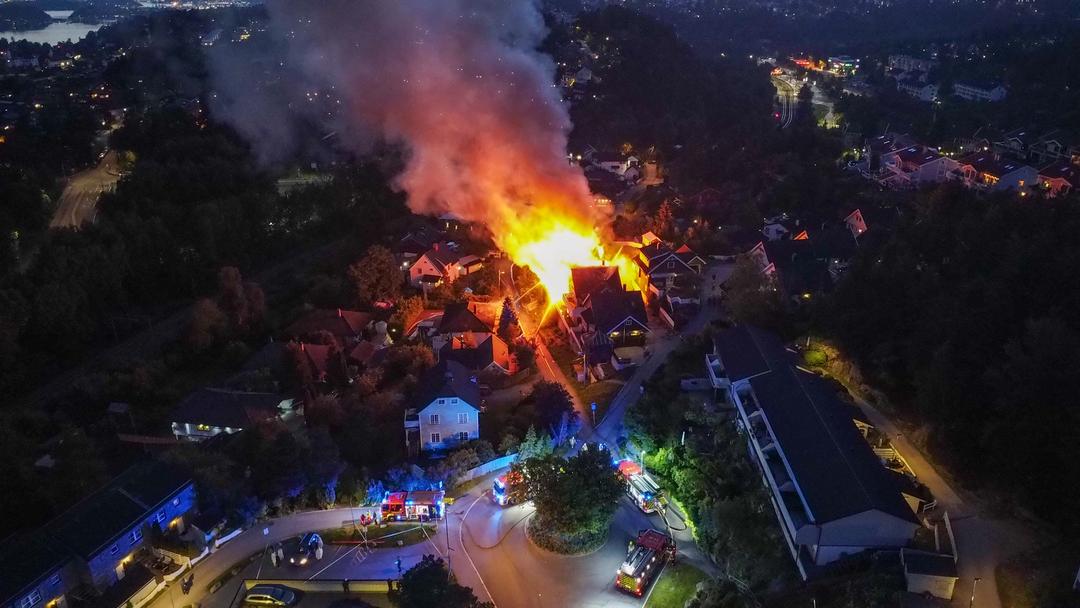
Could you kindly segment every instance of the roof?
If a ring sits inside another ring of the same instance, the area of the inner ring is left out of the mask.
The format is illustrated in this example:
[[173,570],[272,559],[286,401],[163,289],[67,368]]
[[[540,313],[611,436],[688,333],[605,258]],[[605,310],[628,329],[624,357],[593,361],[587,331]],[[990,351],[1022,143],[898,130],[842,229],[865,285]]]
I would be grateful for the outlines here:
[[1023,163],[1009,160],[997,160],[992,152],[976,152],[958,159],[959,164],[972,166],[976,171],[998,177],[1003,176],[1026,167]]
[[794,479],[811,512],[814,523],[819,525],[870,510],[877,510],[916,524],[914,514],[902,497],[895,482],[853,423],[849,408],[824,381],[814,375],[789,365],[749,379],[758,404],[765,414],[772,433],[792,471]]
[[1036,140],[1036,136],[1035,132],[1029,129],[1020,128],[1004,133],[1002,136],[1003,141],[1014,139],[1020,142],[1022,146],[1027,147]]
[[509,369],[510,363],[509,349],[504,341],[495,334],[483,334],[483,339],[479,341],[476,332],[459,339],[452,340],[441,348],[439,354],[440,360],[446,359],[455,361],[471,371],[482,371],[494,363],[505,369]]
[[425,408],[438,398],[458,398],[475,408],[480,404],[479,387],[472,372],[456,361],[450,360],[444,360],[423,375],[418,383],[418,388],[413,400],[417,408]]
[[640,291],[629,291],[604,289],[593,294],[590,298],[590,308],[592,312],[592,321],[599,331],[606,334],[614,330],[628,318],[632,318],[645,329],[648,330],[648,320]]
[[902,560],[904,564],[905,573],[939,577],[958,578],[956,563],[953,557],[949,555],[929,553],[904,549],[902,553]]
[[365,312],[336,309],[317,309],[308,313],[289,326],[285,332],[287,336],[301,339],[323,331],[328,332],[338,338],[359,336],[371,320],[371,315]]
[[423,254],[441,274],[446,274],[446,268],[455,264],[460,260],[462,256],[445,244],[436,243],[432,248]]
[[18,535],[6,539],[0,547],[0,571],[3,575],[0,579],[0,606],[16,599],[28,589],[60,568],[69,559],[69,554],[43,534],[34,532]]
[[571,268],[571,282],[574,295],[579,305],[583,305],[590,294],[606,287],[618,290],[622,289],[618,268],[614,266],[583,266]]
[[472,332],[490,332],[491,328],[478,318],[468,307],[467,303],[459,302],[453,302],[446,305],[437,332],[441,334]]
[[729,379],[733,382],[739,381],[789,365],[794,359],[794,354],[787,350],[776,335],[749,325],[740,325],[721,331],[714,339],[714,347]]
[[1052,164],[1039,171],[1040,176],[1047,179],[1061,179],[1068,182],[1073,188],[1080,188],[1080,167],[1066,160],[1063,160]]
[[279,404],[287,398],[280,394],[237,391],[207,387],[196,390],[186,396],[173,410],[170,417],[171,422],[181,423],[204,424],[217,427],[242,429],[260,421],[276,417],[279,412]]
[[377,349],[376,345],[373,342],[365,340],[360,342],[349,354],[349,358],[362,365],[368,364],[372,359]]
[[923,146],[915,145],[900,150],[896,153],[901,162],[908,164],[913,164],[919,166],[925,165],[943,158],[941,154]]
[[128,532],[150,515],[161,505],[191,484],[190,476],[173,467],[159,461],[152,461],[128,469],[103,489],[80,502],[46,526],[46,532],[60,544],[88,561],[120,536]]

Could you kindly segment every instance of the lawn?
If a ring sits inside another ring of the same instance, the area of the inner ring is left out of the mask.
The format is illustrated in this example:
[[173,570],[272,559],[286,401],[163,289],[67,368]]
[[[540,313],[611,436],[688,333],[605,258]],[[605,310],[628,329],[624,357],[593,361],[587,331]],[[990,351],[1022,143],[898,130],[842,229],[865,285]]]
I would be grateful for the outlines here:
[[680,562],[666,566],[648,598],[647,607],[676,607],[683,606],[693,595],[698,583],[708,578],[704,572],[693,566],[685,563]]
[[582,400],[586,405],[594,402],[597,403],[597,409],[595,417],[597,422],[602,420],[615,396],[625,383],[617,380],[606,380],[593,383],[579,390],[579,394]]
[[[381,546],[396,546],[399,540],[403,546],[418,543],[437,533],[437,527],[433,524],[426,524],[422,527],[416,523],[408,522],[406,523],[390,523],[383,526],[372,525],[367,527],[366,538],[369,542],[374,541]],[[359,543],[363,538],[358,530],[351,527],[319,531],[325,543]]]

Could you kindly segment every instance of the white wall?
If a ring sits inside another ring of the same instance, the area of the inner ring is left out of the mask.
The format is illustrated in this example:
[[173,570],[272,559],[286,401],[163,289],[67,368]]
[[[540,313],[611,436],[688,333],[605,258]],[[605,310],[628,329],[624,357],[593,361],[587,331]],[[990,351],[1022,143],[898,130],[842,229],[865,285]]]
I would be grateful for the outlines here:
[[[420,431],[420,437],[422,449],[427,450],[441,449],[456,441],[457,435],[462,432],[468,433],[468,439],[479,439],[479,411],[475,408],[459,398],[444,398],[435,400],[419,413]],[[440,439],[439,443],[432,443],[431,438],[431,433],[440,433]],[[468,419],[466,423],[458,424],[458,414],[465,414]],[[439,424],[431,424],[431,415],[439,415]]]

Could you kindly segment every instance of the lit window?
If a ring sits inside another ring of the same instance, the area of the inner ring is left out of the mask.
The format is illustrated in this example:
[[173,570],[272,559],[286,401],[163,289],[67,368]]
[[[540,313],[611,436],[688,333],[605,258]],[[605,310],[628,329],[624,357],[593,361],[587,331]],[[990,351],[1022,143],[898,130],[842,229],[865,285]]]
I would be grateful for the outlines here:
[[141,528],[136,528],[129,533],[129,537],[132,544],[138,543],[143,537],[143,533]]
[[19,602],[19,608],[31,608],[41,603],[41,593],[36,589]]
[[172,502],[173,506],[178,506],[180,503],[180,499],[178,498],[174,498]]
[[430,442],[433,443],[441,443],[441,434],[439,433],[431,433],[430,438]]
[[457,424],[467,424],[469,421],[469,417],[468,413],[459,413],[457,416]]
[[434,425],[439,425],[440,423],[440,415],[438,414],[433,414],[429,415],[429,424]]

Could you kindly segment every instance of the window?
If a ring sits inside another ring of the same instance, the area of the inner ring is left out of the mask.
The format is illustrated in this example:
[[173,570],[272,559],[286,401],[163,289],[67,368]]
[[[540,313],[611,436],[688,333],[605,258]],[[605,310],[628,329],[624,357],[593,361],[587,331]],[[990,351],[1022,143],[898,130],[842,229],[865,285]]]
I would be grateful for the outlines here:
[[438,414],[433,414],[429,415],[429,424],[434,425],[439,425],[440,423],[440,415]]
[[463,431],[458,433],[457,439],[460,441],[468,441],[469,437],[469,433],[465,431]]
[[457,424],[468,424],[469,421],[469,417],[468,413],[459,413],[457,416]]
[[41,603],[41,593],[36,589],[19,602],[19,608],[31,608]]
[[674,269],[675,265],[674,260],[669,260],[667,264],[668,268],[670,269]]
[[446,399],[438,399],[437,402],[440,405],[442,405],[446,403]]
[[178,498],[174,498],[172,502],[173,506],[178,506],[180,503],[180,499]]
[[162,509],[157,513],[156,517],[156,521],[159,522],[163,522],[166,518],[166,510]]
[[119,551],[118,545],[114,544],[109,549],[109,555],[116,555]]
[[138,543],[143,537],[143,533],[141,527],[133,530],[129,533],[129,537],[132,544]]
[[61,573],[56,573],[49,579],[48,584],[51,586],[56,586],[60,584],[61,580]]
[[437,433],[431,433],[430,438],[430,443],[437,444],[437,443],[441,443],[441,434],[436,432]]

